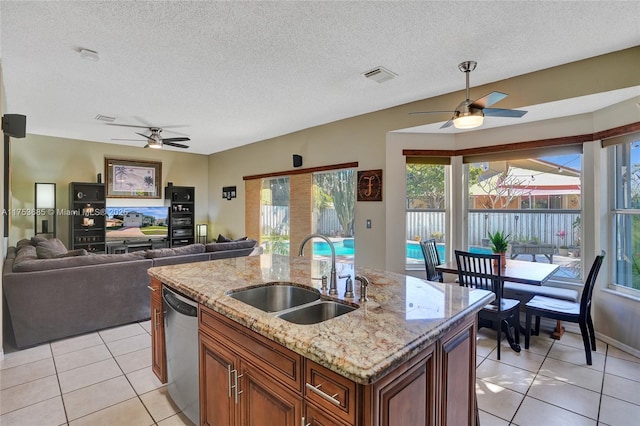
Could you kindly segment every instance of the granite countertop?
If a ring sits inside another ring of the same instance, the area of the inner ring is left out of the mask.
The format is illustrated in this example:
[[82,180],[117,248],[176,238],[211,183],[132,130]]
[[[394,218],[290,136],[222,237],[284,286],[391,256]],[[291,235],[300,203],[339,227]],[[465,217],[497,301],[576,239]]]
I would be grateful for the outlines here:
[[[475,314],[494,299],[493,293],[481,290],[472,290],[456,285],[430,282],[413,277],[367,268],[357,268],[356,273],[369,278],[368,302],[360,303],[359,282],[354,280],[355,299],[343,299],[346,279],[338,279],[338,296],[324,296],[357,305],[359,309],[318,324],[302,325],[291,323],[239,301],[227,295],[227,291],[274,282],[291,282],[297,285],[320,289],[321,283],[311,277],[330,276],[330,262],[326,261],[275,255],[260,255],[150,268],[147,273],[175,290],[309,359],[361,384],[373,383],[391,371],[398,365],[433,343],[443,334],[471,315]],[[338,274],[355,276],[352,264],[338,263],[336,267]]]

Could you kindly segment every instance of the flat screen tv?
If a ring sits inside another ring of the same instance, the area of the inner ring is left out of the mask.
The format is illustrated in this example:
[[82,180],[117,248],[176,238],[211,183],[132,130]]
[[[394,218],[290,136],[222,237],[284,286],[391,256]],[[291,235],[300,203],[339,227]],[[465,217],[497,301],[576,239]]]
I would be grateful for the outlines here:
[[161,240],[168,237],[168,207],[106,207],[106,235],[107,241],[126,240]]

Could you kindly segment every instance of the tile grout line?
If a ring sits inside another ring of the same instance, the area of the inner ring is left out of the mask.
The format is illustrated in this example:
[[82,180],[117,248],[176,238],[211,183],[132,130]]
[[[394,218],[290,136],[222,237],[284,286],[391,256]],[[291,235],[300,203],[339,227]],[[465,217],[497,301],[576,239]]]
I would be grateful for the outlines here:
[[66,406],[65,401],[64,399],[59,376],[58,372],[58,368],[56,363],[56,359],[54,355],[53,350],[51,343],[48,343],[49,349],[51,353],[51,356],[54,368],[56,379],[60,393],[60,399],[61,401],[64,414],[67,425],[69,424],[69,419]]

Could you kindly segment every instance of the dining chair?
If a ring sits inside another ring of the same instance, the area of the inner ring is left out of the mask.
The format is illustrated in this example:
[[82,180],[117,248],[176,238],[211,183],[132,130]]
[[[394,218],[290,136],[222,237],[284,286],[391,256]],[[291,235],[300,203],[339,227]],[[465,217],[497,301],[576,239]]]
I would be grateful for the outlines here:
[[436,270],[436,266],[440,265],[441,263],[437,249],[436,239],[421,240],[420,243],[425,262],[427,280],[434,281],[443,282],[443,277],[442,273]]
[[574,302],[542,296],[534,296],[525,306],[526,321],[525,340],[525,349],[529,348],[531,329],[531,320],[532,316],[536,315],[535,335],[539,335],[540,321],[540,317],[544,317],[569,322],[578,323],[580,328],[585,350],[587,365],[592,365],[592,359],[591,350],[596,351],[596,343],[593,323],[591,313],[592,295],[596,279],[604,258],[606,254],[604,250],[595,259],[584,285],[580,302]]
[[[500,360],[500,355],[502,332],[502,327],[506,326],[505,334],[509,341],[511,347],[515,352],[520,352],[519,339],[519,300],[503,298],[504,277],[502,275],[502,257],[498,254],[489,254],[473,253],[456,250],[455,254],[457,263],[459,284],[462,286],[493,291],[496,297],[492,303],[484,307],[479,313],[479,326],[484,326],[483,321],[490,321],[497,333],[497,359]],[[514,342],[511,341],[510,332],[510,327],[513,327],[515,336]]]

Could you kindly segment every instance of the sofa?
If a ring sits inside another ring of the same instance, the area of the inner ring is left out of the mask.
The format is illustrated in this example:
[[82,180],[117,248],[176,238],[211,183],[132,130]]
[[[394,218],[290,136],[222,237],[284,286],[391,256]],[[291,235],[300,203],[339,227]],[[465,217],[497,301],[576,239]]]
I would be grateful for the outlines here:
[[12,328],[16,347],[20,349],[55,340],[124,324],[150,319],[150,297],[148,288],[150,281],[147,270],[151,267],[245,256],[259,253],[255,240],[247,240],[205,244],[195,244],[173,248],[166,248],[121,254],[89,254],[83,250],[67,251],[59,240],[54,239],[46,241],[40,237],[29,240],[22,240],[14,247],[9,247],[4,264],[2,285],[4,298],[5,324]]

